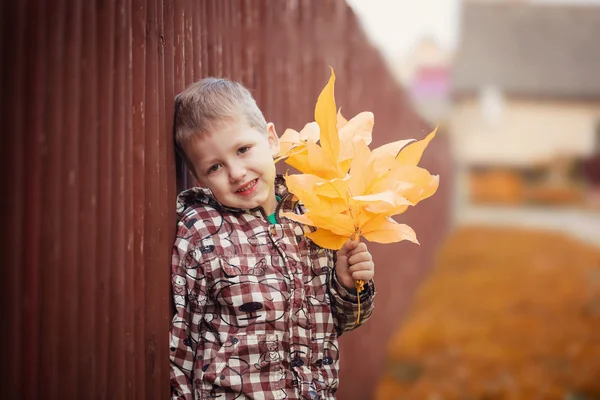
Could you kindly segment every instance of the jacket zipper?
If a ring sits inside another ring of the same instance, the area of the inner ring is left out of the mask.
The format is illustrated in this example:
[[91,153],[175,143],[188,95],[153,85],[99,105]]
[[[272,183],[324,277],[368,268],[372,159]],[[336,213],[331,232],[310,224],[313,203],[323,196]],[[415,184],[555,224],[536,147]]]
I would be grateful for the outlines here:
[[279,216],[279,212],[283,204],[291,194],[292,193],[287,193],[281,200],[277,205],[275,211],[274,211],[276,223],[280,223]]

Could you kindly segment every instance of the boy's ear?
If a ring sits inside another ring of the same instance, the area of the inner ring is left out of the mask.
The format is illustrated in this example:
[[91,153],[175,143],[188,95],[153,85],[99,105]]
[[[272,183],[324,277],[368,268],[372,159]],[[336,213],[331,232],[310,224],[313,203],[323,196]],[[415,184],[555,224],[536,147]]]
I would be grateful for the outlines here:
[[280,149],[279,137],[278,136],[276,132],[274,124],[270,121],[267,125],[267,131],[268,139],[271,150],[273,157],[274,157],[279,153]]

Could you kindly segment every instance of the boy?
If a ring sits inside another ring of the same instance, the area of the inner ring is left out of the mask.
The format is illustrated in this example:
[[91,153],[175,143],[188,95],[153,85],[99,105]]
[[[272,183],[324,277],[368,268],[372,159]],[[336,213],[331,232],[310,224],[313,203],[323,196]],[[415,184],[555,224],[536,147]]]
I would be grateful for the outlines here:
[[173,399],[334,399],[338,384],[338,336],[357,327],[358,302],[353,280],[362,279],[367,283],[360,295],[361,314],[360,325],[370,318],[374,305],[373,262],[365,244],[349,241],[337,253],[320,248],[303,235],[311,229],[281,216],[286,211],[302,213],[304,208],[287,189],[283,177],[276,175],[274,159],[279,150],[279,140],[272,123],[267,124],[250,93],[241,84],[222,79],[208,78],[193,84],[175,99],[175,145],[201,186],[181,193],[178,199],[179,224],[172,259],[172,284],[176,311],[170,330],[171,385]]

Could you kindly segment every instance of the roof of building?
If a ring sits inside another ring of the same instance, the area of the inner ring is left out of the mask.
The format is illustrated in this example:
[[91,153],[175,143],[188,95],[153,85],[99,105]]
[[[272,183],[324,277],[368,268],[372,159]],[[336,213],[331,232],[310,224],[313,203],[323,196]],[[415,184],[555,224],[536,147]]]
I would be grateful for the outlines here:
[[493,86],[508,94],[531,97],[600,98],[600,6],[588,5],[572,5],[490,2],[466,2],[463,7],[461,33],[462,38],[457,51],[453,76],[453,91],[457,95],[477,93],[482,87]]

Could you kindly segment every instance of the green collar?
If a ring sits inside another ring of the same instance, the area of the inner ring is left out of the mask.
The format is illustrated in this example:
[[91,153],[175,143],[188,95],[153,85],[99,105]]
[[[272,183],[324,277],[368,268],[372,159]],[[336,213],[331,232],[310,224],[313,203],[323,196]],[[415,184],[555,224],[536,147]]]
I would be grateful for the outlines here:
[[[273,214],[268,215],[268,217],[267,218],[270,224],[276,224],[277,220],[276,222],[275,212],[271,213]],[[277,202],[278,204],[281,200],[281,196],[280,198],[277,194],[276,197]]]

